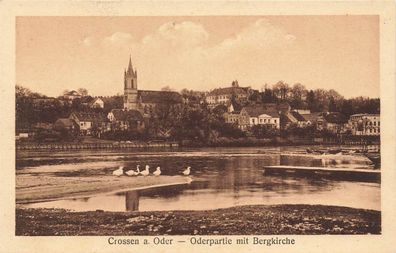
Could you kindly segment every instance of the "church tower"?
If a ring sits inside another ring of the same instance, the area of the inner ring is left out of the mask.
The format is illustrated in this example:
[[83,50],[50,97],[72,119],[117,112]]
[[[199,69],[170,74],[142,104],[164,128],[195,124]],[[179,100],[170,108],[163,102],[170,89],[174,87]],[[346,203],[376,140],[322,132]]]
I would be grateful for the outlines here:
[[123,98],[124,105],[124,109],[129,110],[136,110],[138,106],[138,100],[137,79],[137,73],[136,69],[134,70],[132,65],[131,58],[130,56],[129,62],[128,69],[124,71],[124,100]]

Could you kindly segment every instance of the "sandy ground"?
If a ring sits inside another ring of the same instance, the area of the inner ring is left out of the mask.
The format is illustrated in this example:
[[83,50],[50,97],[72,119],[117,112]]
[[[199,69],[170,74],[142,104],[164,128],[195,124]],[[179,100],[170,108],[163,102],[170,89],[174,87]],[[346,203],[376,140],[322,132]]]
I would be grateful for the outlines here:
[[40,175],[24,174],[18,174],[16,177],[16,203],[18,204],[42,201],[68,198],[89,196],[95,194],[116,191],[139,189],[168,185],[185,184],[191,182],[191,178],[182,176],[146,176],[148,177],[140,176],[136,177],[104,175],[98,176],[75,176],[71,177],[61,176],[53,176],[45,174]]
[[69,236],[80,235],[200,235],[265,235],[270,234],[274,235],[287,234],[381,234],[381,213],[376,211],[333,206],[309,205],[284,205],[260,206],[244,206],[206,211],[167,211],[145,212],[105,212],[101,211],[83,212],[68,212],[62,209],[16,209],[16,235],[42,235],[46,236],[53,235],[65,235]]

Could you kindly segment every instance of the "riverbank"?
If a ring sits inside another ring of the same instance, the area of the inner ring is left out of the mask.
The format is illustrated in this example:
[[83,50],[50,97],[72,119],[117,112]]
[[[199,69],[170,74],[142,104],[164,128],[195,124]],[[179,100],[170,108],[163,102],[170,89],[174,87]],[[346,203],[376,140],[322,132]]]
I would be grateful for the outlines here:
[[150,148],[174,148],[181,147],[194,148],[217,147],[256,147],[279,146],[300,146],[323,145],[338,145],[355,146],[380,145],[379,136],[369,136],[356,138],[356,136],[354,136],[349,139],[341,139],[311,138],[287,138],[283,137],[265,138],[246,137],[240,138],[219,137],[216,141],[208,142],[204,142],[195,140],[173,141],[160,141],[156,140],[148,141],[140,141],[136,140],[130,141],[115,141],[99,139],[87,136],[77,142],[41,142],[24,140],[16,142],[16,150],[38,151],[55,150],[61,151],[74,150],[110,150],[127,149]]
[[123,176],[119,177],[110,175],[82,176],[54,176],[45,173],[39,174],[28,174],[17,174],[16,179],[16,203],[19,204],[43,201],[57,200],[61,199],[70,198],[90,196],[100,193],[128,190],[134,190],[147,188],[173,185],[186,184],[191,183],[191,178],[182,176],[163,176],[159,177],[151,176],[143,177],[145,176],[133,177]]
[[81,212],[71,212],[61,209],[16,209],[16,235],[61,236],[92,235],[98,236],[113,235],[212,235],[247,235],[316,234],[381,234],[381,212],[377,211],[334,206],[312,205],[275,205],[269,206],[257,205],[255,206],[243,206],[221,209],[202,211],[167,211],[145,212],[105,212],[101,211]]

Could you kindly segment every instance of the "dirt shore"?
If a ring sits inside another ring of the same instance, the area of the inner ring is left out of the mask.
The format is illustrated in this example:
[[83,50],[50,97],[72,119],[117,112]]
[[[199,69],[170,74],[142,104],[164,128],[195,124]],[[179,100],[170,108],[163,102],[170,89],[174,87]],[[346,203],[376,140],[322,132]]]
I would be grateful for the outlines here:
[[81,235],[206,235],[261,235],[270,234],[274,235],[289,234],[381,234],[381,213],[378,211],[331,206],[313,205],[280,205],[266,206],[260,205],[258,206],[244,206],[204,211],[168,211],[146,212],[105,212],[101,211],[83,212],[70,212],[60,209],[16,209],[16,235],[39,235],[43,236],[58,235],[70,236]]
[[27,174],[20,174],[16,176],[16,203],[19,204],[42,201],[88,196],[100,193],[116,191],[139,189],[169,185],[186,184],[191,182],[191,178],[182,176],[159,176],[161,177],[149,176],[146,177],[142,176],[136,177],[120,176],[120,177],[110,175],[83,177],[85,176],[75,176],[71,177],[63,176],[53,176],[46,174],[37,175]]

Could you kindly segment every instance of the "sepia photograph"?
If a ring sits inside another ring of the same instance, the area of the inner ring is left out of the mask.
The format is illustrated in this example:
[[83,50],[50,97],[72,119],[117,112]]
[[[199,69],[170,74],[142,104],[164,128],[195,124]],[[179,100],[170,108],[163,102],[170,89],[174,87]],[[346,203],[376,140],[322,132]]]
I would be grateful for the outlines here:
[[[109,236],[234,235],[330,235],[381,234],[381,168],[380,19],[378,15],[239,15],[183,16],[16,16],[15,25],[15,236]],[[125,244],[125,241],[110,237],[108,244]]]
[[207,1],[130,1],[86,0],[82,1],[48,0],[26,1],[0,0],[0,136],[2,181],[0,185],[0,253],[129,252],[250,252],[393,253],[396,233],[396,183],[396,56],[396,4],[391,1]]

